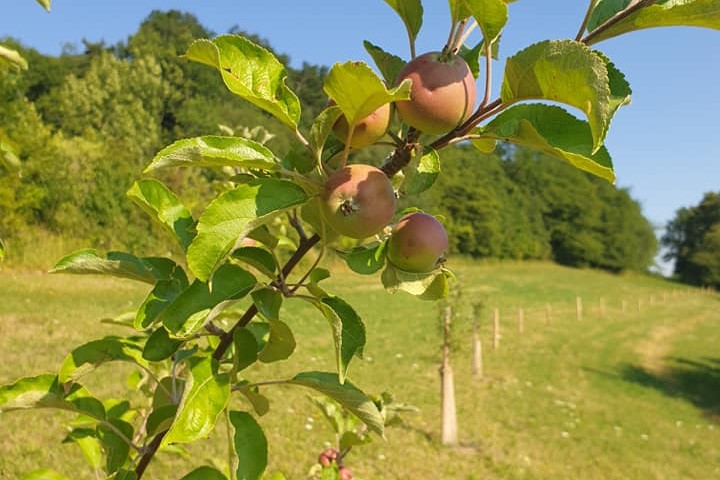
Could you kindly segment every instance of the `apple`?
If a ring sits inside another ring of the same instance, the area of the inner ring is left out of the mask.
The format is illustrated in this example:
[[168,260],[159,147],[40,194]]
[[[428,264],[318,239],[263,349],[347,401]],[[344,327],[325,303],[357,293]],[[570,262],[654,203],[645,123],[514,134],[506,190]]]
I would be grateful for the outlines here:
[[359,239],[371,236],[382,230],[393,217],[396,206],[396,196],[389,179],[379,168],[365,164],[353,164],[345,167],[333,173],[327,180],[320,197],[321,201],[321,210],[326,221],[337,232],[348,237]]
[[349,468],[348,468],[344,466],[340,467],[338,472],[339,474],[339,479],[342,480],[353,480],[354,476],[352,472]]
[[335,462],[339,454],[338,450],[329,448],[319,454],[318,462],[325,468],[329,467],[333,462]]
[[388,243],[387,258],[395,267],[408,272],[419,273],[429,272],[437,268],[443,263],[448,250],[449,243],[447,234],[441,223],[433,216],[425,213],[417,212],[403,216],[394,227]]
[[463,58],[453,54],[444,54],[440,52],[429,52],[419,56],[407,63],[398,76],[397,85],[405,79],[412,79],[411,99],[395,103],[399,115],[404,122],[422,132],[433,134],[444,134],[457,127],[472,114],[476,100],[476,84],[472,72]]
[[[374,144],[384,136],[390,124],[391,112],[390,103],[383,105],[358,122],[355,127],[353,133],[350,143],[351,148],[358,149]],[[349,124],[345,116],[341,115],[334,125],[333,130],[335,134],[343,143],[347,143],[347,139],[349,134]],[[330,104],[335,104],[331,99]]]

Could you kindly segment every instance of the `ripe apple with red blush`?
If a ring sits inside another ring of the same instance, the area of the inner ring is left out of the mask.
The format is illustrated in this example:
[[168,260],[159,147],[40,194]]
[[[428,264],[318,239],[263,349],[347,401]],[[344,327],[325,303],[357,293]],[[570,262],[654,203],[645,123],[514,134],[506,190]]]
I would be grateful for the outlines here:
[[381,231],[390,221],[394,214],[396,206],[396,196],[389,179],[381,170],[373,166],[362,164],[355,164],[346,166],[330,175],[326,182],[320,197],[323,215],[327,223],[340,234],[357,239],[369,237]]
[[411,99],[395,102],[399,116],[404,122],[422,132],[439,135],[449,132],[469,118],[473,111],[477,96],[475,79],[464,58],[454,54],[438,52],[429,52],[412,59],[400,72],[395,84],[399,84],[406,79],[412,80]]

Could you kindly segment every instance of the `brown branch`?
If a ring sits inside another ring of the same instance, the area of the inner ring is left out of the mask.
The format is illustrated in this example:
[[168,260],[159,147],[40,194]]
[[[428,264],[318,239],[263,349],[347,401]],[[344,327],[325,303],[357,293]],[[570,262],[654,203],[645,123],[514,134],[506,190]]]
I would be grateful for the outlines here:
[[401,145],[397,146],[390,158],[381,168],[388,178],[391,178],[405,167],[411,161],[412,151],[417,147],[416,142],[421,132],[411,127],[408,131],[406,138]]
[[168,431],[166,430],[156,435],[153,439],[145,452],[141,458],[135,470],[136,475],[138,480],[142,477],[149,463],[152,459],[159,448],[162,441]]
[[656,3],[657,0],[636,0],[636,2],[631,4],[625,9],[615,15],[599,26],[582,39],[581,42],[589,46],[597,36],[638,10]]

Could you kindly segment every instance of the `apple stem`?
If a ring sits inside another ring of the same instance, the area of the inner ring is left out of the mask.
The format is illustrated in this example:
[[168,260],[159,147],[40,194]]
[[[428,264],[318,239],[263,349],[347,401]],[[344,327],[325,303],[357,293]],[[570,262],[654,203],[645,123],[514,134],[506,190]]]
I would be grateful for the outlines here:
[[484,39],[484,43],[486,59],[486,69],[485,90],[483,99],[480,105],[480,109],[484,108],[488,103],[490,99],[492,86],[492,42],[490,42],[486,39]]
[[460,31],[456,36],[457,37],[453,44],[452,50],[451,48],[452,53],[456,54],[465,43],[474,29],[478,27],[478,24],[476,20],[474,20],[470,25],[464,32]]

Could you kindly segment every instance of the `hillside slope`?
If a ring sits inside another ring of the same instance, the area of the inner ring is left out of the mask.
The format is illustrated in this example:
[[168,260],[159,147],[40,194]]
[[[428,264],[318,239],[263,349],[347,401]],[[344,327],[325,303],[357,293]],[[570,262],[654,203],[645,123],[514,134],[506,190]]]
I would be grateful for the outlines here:
[[[463,284],[462,300],[455,320],[454,361],[461,446],[453,449],[439,446],[439,394],[440,334],[435,306],[402,294],[390,295],[381,290],[378,279],[340,273],[335,284],[338,293],[355,305],[369,327],[366,359],[353,364],[349,373],[354,382],[371,392],[391,391],[402,401],[419,406],[420,413],[406,416],[406,426],[388,430],[388,442],[378,440],[349,454],[347,461],[359,479],[622,479],[709,479],[720,475],[720,298],[658,279],[633,275],[619,276],[540,263],[484,264],[455,260],[455,269]],[[0,280],[0,383],[57,368],[71,347],[81,342],[121,331],[116,328],[97,320],[136,307],[146,292],[145,286],[124,281],[3,271]],[[0,478],[12,478],[41,466],[50,466],[75,479],[96,478],[84,465],[78,447],[60,443],[67,417],[48,410],[3,414],[0,424]],[[290,479],[302,479],[332,434],[303,391],[277,387],[265,390],[271,399],[271,412],[259,420],[271,438],[271,469],[283,471]],[[301,304],[287,301],[285,319],[299,331],[295,361],[260,367],[248,377],[283,378],[298,370],[332,370],[333,356],[327,323]],[[470,314],[473,303],[485,303],[480,320],[484,350],[485,378],[473,381],[470,371]],[[161,455],[147,478],[168,479],[181,478],[191,465],[179,455]],[[204,463],[223,465],[227,456],[222,427],[210,439],[191,451]],[[118,395],[104,379],[120,379],[131,370],[123,366],[105,366],[88,380],[92,391],[102,397]],[[500,308],[500,348],[492,350],[492,309]],[[517,310],[524,309],[524,334],[518,331]],[[582,297],[583,317],[577,320],[576,297]],[[550,319],[545,316],[548,303],[553,311]],[[238,408],[249,408],[236,397]]]

